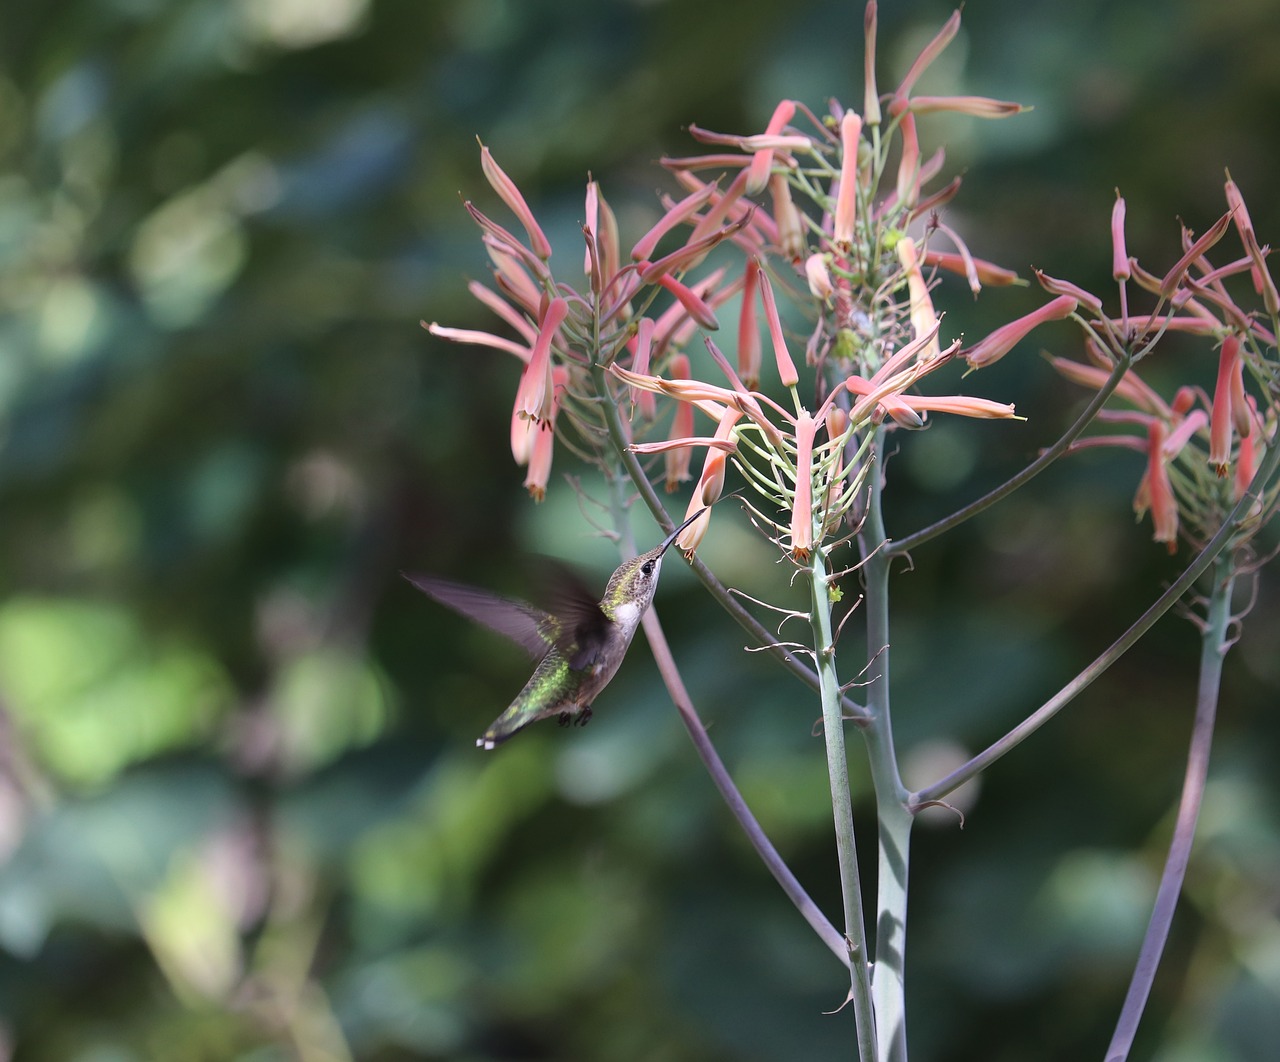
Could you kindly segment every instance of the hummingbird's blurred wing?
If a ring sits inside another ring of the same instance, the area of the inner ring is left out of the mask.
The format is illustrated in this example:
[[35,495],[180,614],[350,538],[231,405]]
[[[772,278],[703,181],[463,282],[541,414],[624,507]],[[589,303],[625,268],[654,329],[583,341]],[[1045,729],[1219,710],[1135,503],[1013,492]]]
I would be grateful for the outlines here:
[[403,576],[417,588],[441,604],[515,642],[536,658],[542,658],[559,639],[561,627],[554,616],[520,600],[504,598],[482,590],[433,576],[403,572]]
[[560,635],[555,640],[557,646],[565,655],[571,670],[581,670],[596,664],[603,650],[611,624],[609,617],[603,612],[596,597],[577,572],[553,558],[543,558],[538,569],[547,574],[549,585],[549,599],[555,616],[561,623]]

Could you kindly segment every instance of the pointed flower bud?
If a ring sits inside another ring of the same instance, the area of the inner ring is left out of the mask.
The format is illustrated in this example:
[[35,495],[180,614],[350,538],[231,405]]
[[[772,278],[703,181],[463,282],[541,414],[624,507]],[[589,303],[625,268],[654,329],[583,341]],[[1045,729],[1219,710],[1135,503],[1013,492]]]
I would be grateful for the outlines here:
[[1124,227],[1126,211],[1125,201],[1120,195],[1117,188],[1111,219],[1111,236],[1113,252],[1113,278],[1118,281],[1128,280],[1131,274],[1126,245]]
[[1154,541],[1166,544],[1169,553],[1175,553],[1178,528],[1178,510],[1168,470],[1164,449],[1166,429],[1162,420],[1152,418],[1148,427],[1148,466],[1144,482],[1146,489],[1144,497],[1140,487],[1139,498],[1135,500],[1135,508],[1141,513],[1146,507],[1139,508],[1144,501],[1150,509],[1155,530],[1153,537]]
[[846,111],[841,120],[841,140],[842,152],[840,180],[833,226],[833,240],[839,249],[846,250],[852,245],[856,220],[858,181],[858,152],[861,136],[862,120],[854,111]]
[[805,246],[802,217],[792,199],[790,187],[785,177],[780,174],[773,174],[768,181],[773,207],[773,212],[778,234],[777,242],[784,256],[793,263],[797,263],[803,257]]
[[550,244],[521,193],[515,184],[494,160],[488,148],[481,144],[481,154],[482,170],[486,178],[495,191],[523,225],[530,241],[530,245],[535,255],[544,261],[550,258],[552,250]]
[[809,412],[802,412],[796,419],[795,429],[796,457],[795,486],[790,527],[791,552],[794,559],[803,564],[809,559],[813,548],[813,525],[814,521],[812,489],[814,440],[818,424]]
[[900,84],[895,95],[899,97],[907,97],[916,81],[924,71],[941,53],[957,34],[960,24],[960,11],[956,10],[935,36],[921,51]]
[[799,379],[797,370],[788,350],[770,281],[762,270],[759,274],[761,298],[771,338],[779,376],[784,387],[791,388],[797,386]]
[[909,301],[909,312],[916,341],[931,333],[935,336],[928,343],[921,356],[921,360],[931,360],[939,356],[940,349],[937,339],[938,321],[927,284],[923,276],[918,259],[915,242],[910,237],[898,240],[895,249],[908,281]]
[[864,103],[863,112],[867,126],[878,126],[881,121],[881,114],[875,68],[876,59],[877,5],[875,0],[868,0],[864,15]]
[[568,305],[564,298],[558,297],[550,301],[528,363],[525,368],[517,392],[516,409],[519,414],[542,423],[550,421],[554,389],[551,369],[553,340],[567,315]]
[[835,289],[833,285],[825,254],[816,253],[809,256],[805,262],[805,272],[811,294],[824,303],[828,302],[835,294]]
[[[690,465],[692,453],[690,446],[682,446],[666,452],[665,459],[666,478],[665,486],[668,493],[674,492],[680,484],[690,478]],[[693,406],[679,401],[676,405],[669,436],[670,441],[693,436]],[[683,354],[675,354],[670,358],[669,372],[672,379],[687,381],[691,378],[689,358]]]
[[1244,430],[1240,432],[1242,437],[1247,436],[1251,428],[1243,387],[1243,360],[1240,355],[1241,345],[1239,336],[1233,333],[1224,340],[1220,355],[1210,423],[1210,447],[1209,460],[1219,477],[1226,477],[1230,463],[1233,429],[1239,430],[1234,414],[1237,401],[1241,408]]
[[[756,151],[747,172],[746,189],[747,194],[754,195],[762,191],[767,185],[773,161],[774,153],[772,147]],[[781,132],[794,116],[796,108],[792,100],[782,100],[777,105],[766,128],[766,135],[775,136]]]
[[1066,318],[1076,311],[1078,303],[1072,296],[1062,295],[1036,310],[998,328],[972,347],[960,353],[974,370],[995,363],[1011,351],[1015,345],[1037,326],[1048,321]]
[[554,425],[561,401],[561,396],[568,380],[568,368],[558,364],[553,370],[553,384],[549,418],[539,425],[531,420],[525,422],[532,436],[526,478],[524,484],[532,499],[539,503],[544,500],[551,470],[555,437]]
[[761,269],[758,258],[753,257],[748,259],[744,273],[738,333],[738,374],[748,390],[758,389],[760,380],[761,346],[757,317],[757,291]]
[[[709,304],[690,288],[666,273],[655,277],[656,283],[672,294],[692,319],[703,328],[713,331],[719,329],[719,322]],[[641,263],[642,270],[652,263]]]

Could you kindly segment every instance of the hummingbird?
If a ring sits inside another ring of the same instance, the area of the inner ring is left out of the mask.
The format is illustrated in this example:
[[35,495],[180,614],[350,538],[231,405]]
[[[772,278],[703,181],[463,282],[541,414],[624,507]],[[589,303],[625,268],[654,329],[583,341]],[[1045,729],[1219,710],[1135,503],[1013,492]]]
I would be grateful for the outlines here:
[[477,738],[476,746],[490,751],[530,723],[555,716],[561,726],[585,725],[592,717],[592,704],[618,670],[642,618],[654,598],[664,554],[682,530],[705,511],[705,506],[676,527],[658,546],[620,565],[609,580],[603,596],[598,602],[578,577],[567,569],[560,569],[553,614],[525,602],[429,575],[402,573],[410,583],[444,606],[518,643],[538,661],[532,676],[507,709]]

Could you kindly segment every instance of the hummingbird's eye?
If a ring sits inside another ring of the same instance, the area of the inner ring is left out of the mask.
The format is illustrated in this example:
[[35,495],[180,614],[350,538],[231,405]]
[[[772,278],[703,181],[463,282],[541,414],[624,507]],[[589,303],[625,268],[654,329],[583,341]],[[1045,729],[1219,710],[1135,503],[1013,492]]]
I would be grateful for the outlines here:
[[648,560],[641,565],[641,570],[643,574],[647,576],[652,574],[654,567],[654,561]]

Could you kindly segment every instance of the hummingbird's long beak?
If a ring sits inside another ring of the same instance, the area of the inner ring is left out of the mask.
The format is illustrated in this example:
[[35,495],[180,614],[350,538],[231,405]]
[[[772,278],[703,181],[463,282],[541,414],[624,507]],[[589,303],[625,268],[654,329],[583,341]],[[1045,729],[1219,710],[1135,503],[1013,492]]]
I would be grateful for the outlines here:
[[687,518],[678,526],[664,539],[660,545],[660,555],[664,554],[668,547],[673,543],[680,533],[694,521],[710,508],[710,506],[705,506]]

